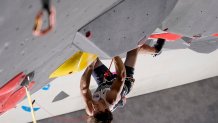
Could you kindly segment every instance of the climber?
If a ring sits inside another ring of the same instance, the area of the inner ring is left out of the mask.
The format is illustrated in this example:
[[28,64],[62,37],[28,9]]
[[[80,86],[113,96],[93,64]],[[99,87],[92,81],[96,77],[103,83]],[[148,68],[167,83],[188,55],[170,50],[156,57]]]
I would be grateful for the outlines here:
[[[156,44],[155,44],[153,48],[145,44],[139,47],[128,52],[127,51],[126,59],[124,63],[124,64],[119,56],[114,57],[113,59],[115,66],[116,74],[111,73],[109,69],[98,59],[91,64],[92,65],[88,66],[81,78],[80,89],[81,89],[81,93],[85,102],[86,108],[86,112],[88,116],[93,117],[90,119],[97,121],[101,121],[105,123],[108,123],[112,121],[113,117],[111,112],[113,111],[118,107],[122,107],[125,105],[126,101],[126,96],[131,90],[135,80],[133,78],[136,61],[138,54],[140,53],[159,54],[166,40],[162,39],[158,39]],[[98,86],[96,90],[92,95],[88,85],[90,85],[91,73],[98,85]]]

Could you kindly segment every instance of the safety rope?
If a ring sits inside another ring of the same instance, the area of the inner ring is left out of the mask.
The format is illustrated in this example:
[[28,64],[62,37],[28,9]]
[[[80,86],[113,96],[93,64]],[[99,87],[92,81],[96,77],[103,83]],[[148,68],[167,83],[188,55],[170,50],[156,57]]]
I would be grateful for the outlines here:
[[33,123],[38,123],[36,121],[35,114],[33,108],[33,106],[30,94],[27,87],[25,86],[24,86],[28,100],[29,105],[31,109],[31,112]]
[[104,79],[110,75],[110,69],[112,65],[113,61],[113,59],[112,59],[108,69],[104,74]]
[[113,62],[113,59],[112,58],[109,68],[109,71],[111,67]]

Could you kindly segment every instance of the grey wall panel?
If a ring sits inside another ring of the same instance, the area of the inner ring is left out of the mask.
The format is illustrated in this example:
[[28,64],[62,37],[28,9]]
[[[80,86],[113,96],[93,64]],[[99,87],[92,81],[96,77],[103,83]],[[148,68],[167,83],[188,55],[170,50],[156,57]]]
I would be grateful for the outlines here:
[[0,87],[17,74],[22,71],[28,73],[34,70],[35,72],[35,76],[34,81],[36,81],[36,84],[33,88],[33,92],[39,89],[51,81],[48,77],[54,70],[77,51],[80,50],[71,43],[78,29],[80,28],[106,10],[118,0],[94,0],[90,1],[84,0],[51,0],[56,8],[57,16],[56,20],[57,22],[55,30],[45,36],[41,37],[36,37],[32,35],[32,29],[34,24],[34,20],[37,12],[41,9],[41,4],[40,0],[14,0],[16,1],[1,0],[0,3],[0,65]]
[[194,35],[199,35],[205,36],[213,34],[218,32],[218,19],[217,8],[218,4],[217,0],[179,0],[176,6],[173,10],[171,14],[169,16],[163,23],[162,27],[163,29],[168,28],[169,30],[170,31],[178,33],[183,34],[186,36],[190,36],[191,37]]
[[185,49],[189,46],[188,45],[187,46],[183,40],[177,40],[179,41],[171,42],[166,42],[163,48],[165,48],[162,50],[172,50],[181,49]]
[[[149,36],[157,27],[161,25],[161,23],[167,16],[175,6],[178,0],[124,0],[117,5],[113,7],[109,10],[86,25],[78,31],[85,37],[87,32],[91,31],[91,38],[89,38],[90,42],[86,40],[74,41],[77,46],[86,51],[82,45],[86,45],[91,42],[91,43],[95,45],[107,55],[101,57],[105,57],[109,56],[112,57],[128,51],[136,47],[139,41],[146,36]],[[103,54],[97,53],[101,56]],[[76,43],[80,41],[80,44]],[[89,52],[93,52],[91,49]],[[76,36],[81,36],[80,34]]]
[[211,37],[206,37],[195,39],[189,39],[189,38],[187,39],[191,41],[187,41],[189,42],[187,43],[184,41],[186,37],[183,37],[183,41],[182,39],[177,41],[171,42],[166,42],[163,48],[165,49],[163,50],[169,50],[184,49],[188,48],[189,49],[196,52],[201,53],[208,54],[218,49],[218,39],[217,37],[209,36]]
[[218,49],[218,38],[216,37],[208,37],[200,39],[196,40],[193,40],[188,48],[199,53],[203,53],[207,54],[212,52]]
[[110,56],[98,47],[92,42],[87,38],[82,35],[81,33],[77,32],[73,42],[73,46],[74,45],[79,49],[83,51],[89,52],[95,54],[96,54],[100,57],[106,59],[110,58]]

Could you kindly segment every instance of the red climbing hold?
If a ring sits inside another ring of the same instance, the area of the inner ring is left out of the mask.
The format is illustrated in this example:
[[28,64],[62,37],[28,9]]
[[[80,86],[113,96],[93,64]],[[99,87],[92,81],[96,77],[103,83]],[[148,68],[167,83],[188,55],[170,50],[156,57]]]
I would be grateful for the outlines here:
[[182,36],[178,34],[167,32],[165,33],[154,34],[150,35],[149,39],[150,38],[157,39],[159,38],[164,39],[168,41],[174,41],[178,40],[182,38]]
[[89,32],[85,32],[87,33],[85,34],[88,39],[91,39],[91,35],[92,36],[90,31],[87,31]]
[[4,85],[0,88],[0,96],[7,94],[11,92],[14,92],[17,87],[19,87],[20,84],[23,79],[24,79],[25,75],[22,71],[21,73],[17,74],[15,77],[10,80]]
[[[22,81],[23,81],[26,76],[26,75],[22,72],[18,74],[9,81],[4,85],[0,88],[0,115],[2,114],[8,110],[15,107],[17,104],[18,103],[22,100],[23,100],[26,95],[25,87],[21,87],[20,85]],[[31,82],[28,87],[30,89],[32,88],[35,83],[36,82]]]
[[[25,87],[22,87],[16,91],[12,94],[10,96],[7,100],[2,106],[2,109],[0,109],[0,112],[4,112],[7,111],[12,108],[16,107],[17,103],[19,103],[23,98],[24,100],[24,98],[26,95]],[[35,83],[36,82],[31,82],[29,85],[28,89],[31,89]]]
[[218,37],[218,33],[216,33],[211,36],[213,36]]
[[3,109],[2,110],[3,107],[1,106],[5,104],[5,103],[8,99],[14,92],[12,91],[8,93],[0,96],[0,113]]

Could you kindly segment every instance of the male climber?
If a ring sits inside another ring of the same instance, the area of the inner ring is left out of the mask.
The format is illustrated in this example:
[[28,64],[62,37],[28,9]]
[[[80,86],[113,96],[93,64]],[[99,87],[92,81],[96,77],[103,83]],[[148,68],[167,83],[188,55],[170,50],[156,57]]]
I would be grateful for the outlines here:
[[[139,53],[143,53],[156,54],[160,53],[161,50],[166,40],[162,39],[158,39],[156,44],[152,47],[149,46],[145,44],[139,47],[128,52],[127,51],[126,59],[124,63],[124,64],[119,56],[114,57],[113,59],[115,66],[116,74],[112,74],[106,66],[98,59],[92,63],[92,64],[87,67],[83,75],[82,74],[80,85],[81,93],[85,102],[87,115],[91,117],[88,118],[89,122],[90,120],[96,122],[110,123],[112,121],[113,117],[111,112],[113,111],[118,107],[123,107],[126,102],[126,96],[131,90],[135,80],[133,79],[135,65],[138,54]],[[91,76],[92,75],[96,81],[98,85],[98,86],[96,90],[92,95],[89,88]]]

